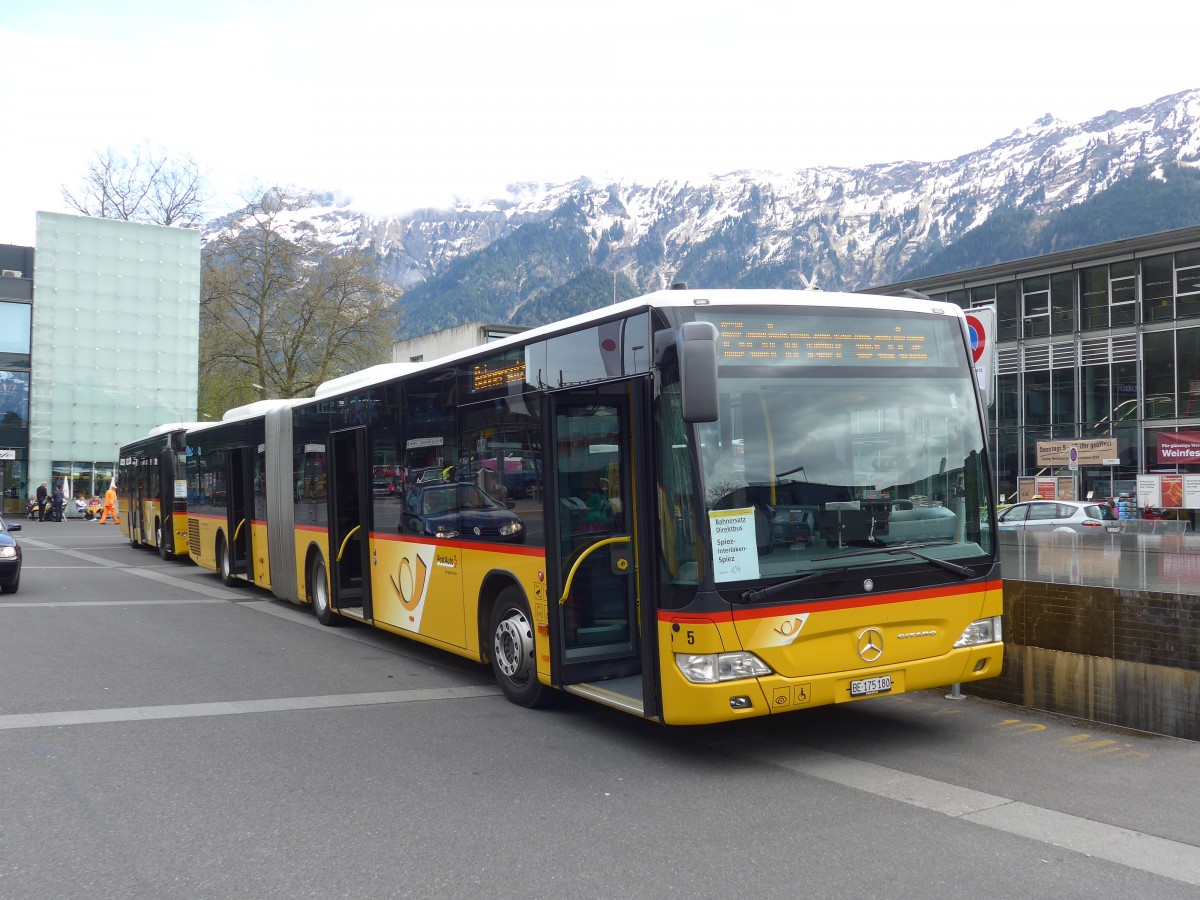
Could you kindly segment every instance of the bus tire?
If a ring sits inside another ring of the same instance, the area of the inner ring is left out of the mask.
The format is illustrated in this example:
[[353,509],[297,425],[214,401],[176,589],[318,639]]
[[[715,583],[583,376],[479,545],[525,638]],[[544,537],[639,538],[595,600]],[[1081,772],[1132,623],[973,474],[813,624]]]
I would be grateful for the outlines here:
[[228,586],[234,585],[237,580],[233,574],[233,569],[232,554],[228,544],[223,535],[218,537],[216,557],[217,555],[218,573],[223,583]]
[[157,548],[161,558],[165,561],[169,561],[174,558],[174,554],[167,549],[164,542],[164,533],[161,523],[157,526],[156,533]]
[[332,610],[330,599],[326,566],[322,557],[319,553],[314,557],[311,567],[309,582],[312,601],[313,612],[319,623],[325,626],[335,626],[341,623],[340,617]]
[[494,604],[490,621],[490,656],[494,674],[505,696],[513,703],[529,709],[547,705],[552,699],[552,691],[538,680],[536,666],[534,628],[527,600],[519,587],[511,585],[500,591]]

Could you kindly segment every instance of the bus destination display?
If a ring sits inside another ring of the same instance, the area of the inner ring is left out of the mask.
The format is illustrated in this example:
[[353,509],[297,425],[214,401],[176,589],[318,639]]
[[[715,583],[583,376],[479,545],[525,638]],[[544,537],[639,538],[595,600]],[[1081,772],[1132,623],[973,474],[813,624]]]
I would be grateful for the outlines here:
[[945,328],[955,320],[925,322],[910,320],[819,316],[776,320],[764,315],[722,319],[716,322],[720,335],[718,346],[719,362],[723,364],[767,365],[870,366],[952,366],[956,364],[953,353],[946,353]]

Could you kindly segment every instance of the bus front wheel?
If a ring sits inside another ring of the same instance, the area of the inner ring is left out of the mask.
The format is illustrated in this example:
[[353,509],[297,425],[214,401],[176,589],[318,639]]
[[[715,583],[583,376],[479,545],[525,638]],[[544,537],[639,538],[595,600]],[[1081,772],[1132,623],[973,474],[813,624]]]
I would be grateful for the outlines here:
[[331,607],[326,566],[322,557],[318,554],[312,562],[309,582],[311,590],[313,612],[319,622],[325,626],[332,626],[340,624],[340,618],[333,611]]
[[156,529],[156,537],[157,547],[160,557],[165,561],[171,560],[175,555],[167,549],[164,542],[164,534],[161,522]]
[[540,682],[537,677],[534,635],[535,630],[524,593],[516,585],[503,588],[497,598],[491,615],[491,662],[496,679],[506,697],[515,704],[529,708],[546,705],[552,698],[551,690]]

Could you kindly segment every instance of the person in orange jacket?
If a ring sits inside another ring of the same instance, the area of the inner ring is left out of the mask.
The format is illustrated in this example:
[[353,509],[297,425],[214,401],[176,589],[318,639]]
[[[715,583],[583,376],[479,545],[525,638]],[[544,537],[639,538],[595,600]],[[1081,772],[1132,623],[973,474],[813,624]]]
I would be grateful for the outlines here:
[[104,508],[103,513],[100,519],[102,525],[110,515],[113,517],[114,523],[119,525],[120,523],[116,507],[117,492],[114,486],[110,485],[105,494],[104,501]]

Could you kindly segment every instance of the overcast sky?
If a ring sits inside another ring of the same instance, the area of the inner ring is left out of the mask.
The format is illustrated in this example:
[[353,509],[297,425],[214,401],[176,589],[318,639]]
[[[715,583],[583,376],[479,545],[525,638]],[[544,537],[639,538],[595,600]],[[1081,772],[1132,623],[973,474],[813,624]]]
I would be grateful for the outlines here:
[[0,243],[33,245],[36,210],[64,211],[61,186],[77,187],[97,151],[110,147],[123,154],[141,142],[196,160],[216,191],[213,215],[238,205],[238,194],[273,183],[353,195],[360,207],[382,213],[502,192],[511,181],[562,182],[583,175],[697,179],[738,169],[789,171],[811,166],[947,159],[980,148],[1047,113],[1072,123],[1200,86],[1195,14],[1176,0],[1129,2],[1045,0],[992,3],[876,0],[724,0],[606,0],[597,3],[475,0],[206,0],[194,4],[149,0],[0,0]]

